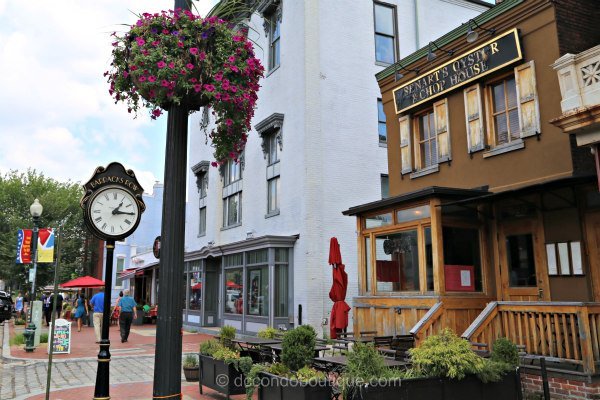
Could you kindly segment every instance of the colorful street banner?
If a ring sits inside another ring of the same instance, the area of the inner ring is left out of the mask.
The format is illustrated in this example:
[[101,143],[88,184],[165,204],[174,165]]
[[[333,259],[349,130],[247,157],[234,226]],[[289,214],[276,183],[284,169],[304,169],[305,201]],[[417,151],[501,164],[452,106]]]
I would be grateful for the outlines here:
[[[53,262],[54,254],[54,249],[55,233],[53,228],[40,228],[38,232],[37,262],[44,263],[49,263]],[[31,263],[31,244],[33,231],[30,229],[18,229],[17,246],[17,252],[16,263]]]

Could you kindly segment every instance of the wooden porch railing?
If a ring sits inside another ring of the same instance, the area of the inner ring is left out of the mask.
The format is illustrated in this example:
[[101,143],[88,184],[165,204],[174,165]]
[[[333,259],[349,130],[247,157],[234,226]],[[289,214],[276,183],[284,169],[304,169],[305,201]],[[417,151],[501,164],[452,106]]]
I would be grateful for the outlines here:
[[583,372],[587,375],[595,375],[597,368],[597,364],[600,360],[600,304],[596,303],[562,302],[491,302],[487,306],[463,334],[462,337],[472,342],[486,343],[491,346],[498,337],[506,337],[518,345],[524,346],[528,355],[543,356],[554,361],[580,365]]
[[442,316],[444,313],[444,309],[443,302],[436,302],[410,331],[410,333],[414,336],[416,346],[420,345],[423,340],[428,336],[439,333],[443,329],[442,322]]

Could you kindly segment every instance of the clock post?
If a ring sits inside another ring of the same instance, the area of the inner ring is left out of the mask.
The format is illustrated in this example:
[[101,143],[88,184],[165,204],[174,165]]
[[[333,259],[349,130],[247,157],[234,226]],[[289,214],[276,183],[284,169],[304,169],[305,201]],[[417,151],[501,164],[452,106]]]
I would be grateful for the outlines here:
[[106,242],[106,255],[104,277],[105,282],[104,291],[103,312],[100,347],[94,396],[95,400],[110,399],[109,390],[109,364],[111,359],[109,334],[114,250],[116,240],[122,240],[134,232],[138,225],[145,207],[142,197],[143,191],[132,170],[126,170],[121,163],[113,162],[106,167],[97,167],[91,179],[84,186],[85,193],[80,202],[84,215],[84,220],[88,228],[93,235]]

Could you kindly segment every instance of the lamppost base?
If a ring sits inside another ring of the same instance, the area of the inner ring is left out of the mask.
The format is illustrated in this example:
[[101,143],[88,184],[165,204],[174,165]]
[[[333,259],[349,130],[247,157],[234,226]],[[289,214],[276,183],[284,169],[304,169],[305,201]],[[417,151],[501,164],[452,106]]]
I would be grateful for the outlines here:
[[26,328],[23,334],[23,335],[25,339],[25,351],[28,352],[33,352],[35,349],[35,345],[34,343],[36,327],[31,321],[28,326]]

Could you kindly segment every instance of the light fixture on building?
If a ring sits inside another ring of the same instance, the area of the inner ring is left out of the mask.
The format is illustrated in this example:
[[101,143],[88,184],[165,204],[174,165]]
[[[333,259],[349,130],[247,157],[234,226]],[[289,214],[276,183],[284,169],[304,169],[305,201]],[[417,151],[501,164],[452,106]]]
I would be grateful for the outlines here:
[[435,42],[436,41],[432,41],[431,43],[430,41],[428,48],[427,61],[433,61],[437,56],[434,51],[434,49],[436,50],[440,50],[444,52],[448,55],[451,56],[454,54],[454,50],[445,50],[439,47]]
[[398,64],[396,65],[395,74],[395,81],[397,81],[401,79],[405,76],[401,71],[402,70],[409,72],[413,72],[416,74],[420,73],[419,72],[419,69],[410,69],[403,66],[401,65],[403,64]]
[[482,29],[492,35],[495,33],[495,29],[490,29],[484,28],[479,25],[478,25],[476,21],[472,19],[468,20],[469,28],[466,35],[466,39],[468,43],[472,43],[476,41],[478,39],[479,35],[477,31],[473,29],[472,23],[473,24],[474,24],[476,28],[478,28]]
[[208,247],[210,248],[214,246],[215,242],[213,241],[209,241],[207,244]]
[[255,232],[254,230],[250,230],[246,232],[246,237],[247,241],[249,239],[253,239],[254,237]]

